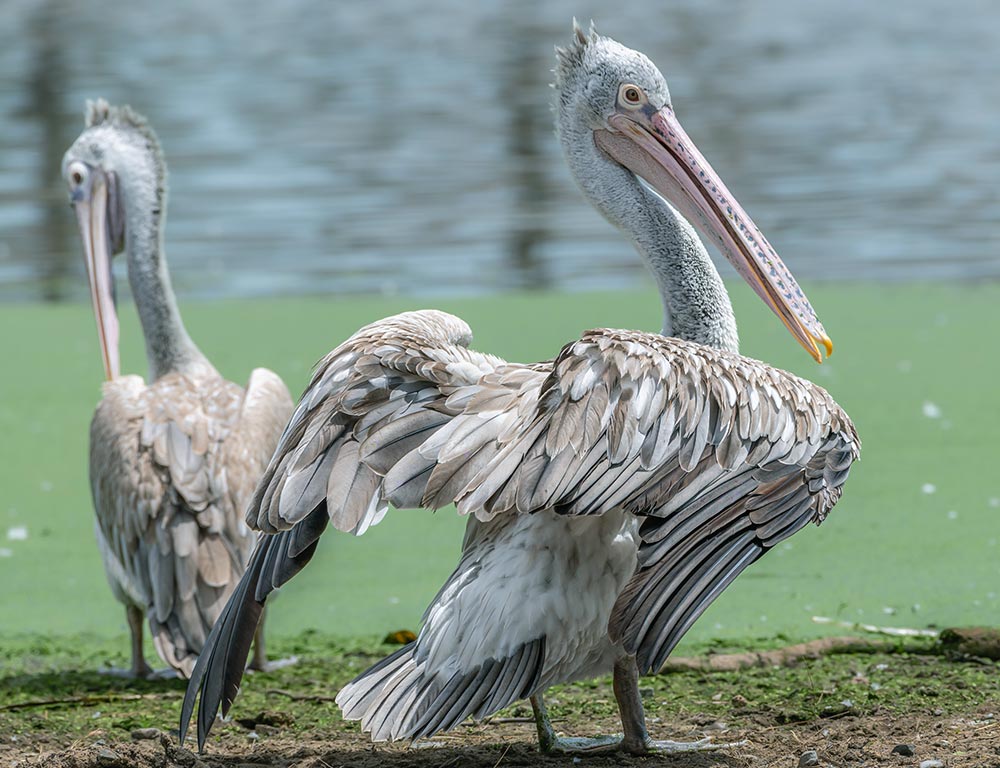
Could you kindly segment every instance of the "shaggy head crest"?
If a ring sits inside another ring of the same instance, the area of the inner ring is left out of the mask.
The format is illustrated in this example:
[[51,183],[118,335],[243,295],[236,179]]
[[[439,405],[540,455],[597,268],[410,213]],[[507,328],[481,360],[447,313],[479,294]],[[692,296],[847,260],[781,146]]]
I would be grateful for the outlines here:
[[558,90],[564,85],[569,75],[582,64],[584,54],[588,46],[596,42],[599,38],[594,22],[591,20],[588,34],[583,30],[574,17],[573,22],[573,30],[571,43],[565,47],[556,46],[557,65],[554,71],[555,77],[555,86]]
[[148,120],[143,116],[136,112],[129,105],[111,106],[103,97],[95,100],[87,100],[84,115],[86,128],[91,128],[105,125],[133,130],[143,136],[156,151],[160,152],[160,143]]
[[77,141],[85,141],[89,131],[93,129],[97,131],[108,130],[119,134],[127,143],[139,148],[144,148],[149,154],[156,179],[157,199],[162,198],[166,182],[166,165],[161,145],[157,135],[147,119],[127,105],[113,106],[105,99],[99,98],[95,100],[87,100],[84,112],[86,131]]

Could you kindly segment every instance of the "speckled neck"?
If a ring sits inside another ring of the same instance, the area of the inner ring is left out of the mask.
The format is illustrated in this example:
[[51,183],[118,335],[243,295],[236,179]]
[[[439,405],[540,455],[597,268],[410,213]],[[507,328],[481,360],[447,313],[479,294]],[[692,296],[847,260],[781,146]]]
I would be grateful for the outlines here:
[[172,287],[163,246],[163,228],[166,212],[166,189],[149,189],[147,184],[143,188],[125,188],[124,193],[126,224],[126,245],[129,280],[144,334],[149,370],[149,380],[152,381],[172,372],[181,372],[193,375],[215,371],[189,336],[183,323]]
[[738,352],[739,343],[734,312],[723,282],[706,249],[690,224],[668,203],[641,183],[631,172],[612,160],[595,145],[592,132],[568,121],[560,127],[560,135],[570,168],[579,186],[594,206],[632,241],[655,279],[661,296],[664,317],[662,333],[732,352]]

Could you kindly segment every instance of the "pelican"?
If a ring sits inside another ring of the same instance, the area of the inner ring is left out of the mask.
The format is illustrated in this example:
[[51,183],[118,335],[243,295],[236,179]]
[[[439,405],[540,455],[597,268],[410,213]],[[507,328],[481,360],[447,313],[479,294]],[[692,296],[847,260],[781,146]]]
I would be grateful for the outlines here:
[[[374,741],[420,739],[491,714],[519,699],[532,700],[542,750],[684,751],[721,745],[652,740],[646,728],[637,677],[658,669],[686,630],[745,568],[809,522],[820,523],[836,502],[861,445],[851,421],[823,388],[739,354],[735,319],[724,285],[689,221],[703,229],[816,361],[833,346],[803,293],[780,259],[682,129],[674,113],[664,78],[647,57],[607,38],[575,28],[571,46],[557,52],[557,133],[574,177],[588,199],[633,241],[659,285],[665,315],[662,334],[606,329],[589,330],[549,361],[523,366],[472,350],[470,327],[460,319],[433,309],[396,315],[363,328],[321,360],[253,497],[248,522],[263,532],[246,573],[211,634],[189,683],[180,721],[183,740],[199,693],[198,742],[202,747],[218,710],[228,712],[236,694],[254,628],[268,594],[306,567],[327,525],[359,535],[386,515],[387,507],[436,509],[452,503],[469,519],[460,562],[426,611],[418,638],[347,684],[336,698],[345,718],[358,720]],[[545,714],[543,691],[553,685],[610,673],[621,717],[621,739],[557,738]]]
[[[254,540],[241,517],[294,405],[278,375],[261,367],[252,372],[246,390],[222,377],[187,334],[174,297],[163,246],[167,196],[165,163],[158,139],[147,121],[127,107],[114,107],[102,100],[87,103],[84,131],[65,154],[62,167],[82,239],[106,382],[90,428],[90,477],[98,544],[113,594],[124,605],[131,636],[131,677],[151,674],[143,652],[143,619],[147,616],[156,651],[169,668],[189,677],[207,635],[241,576]],[[113,254],[127,252],[128,277],[142,326],[148,360],[149,384],[136,375],[119,376],[119,329],[111,264]],[[253,666],[264,664],[263,632],[259,632]]]

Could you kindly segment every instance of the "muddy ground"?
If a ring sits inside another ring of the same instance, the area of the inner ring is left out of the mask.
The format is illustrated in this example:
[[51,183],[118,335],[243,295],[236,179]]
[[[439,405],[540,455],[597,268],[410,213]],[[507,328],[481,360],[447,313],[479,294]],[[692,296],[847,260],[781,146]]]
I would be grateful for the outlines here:
[[[297,652],[300,662],[283,670],[248,677],[228,723],[217,723],[203,755],[177,746],[176,732],[182,681],[128,683],[85,668],[31,671],[29,665],[0,682],[0,765],[29,768],[224,767],[338,768],[342,766],[417,768],[498,768],[502,766],[694,766],[917,766],[936,759],[942,766],[1000,766],[1000,667],[988,659],[942,655],[927,645],[797,659],[787,664],[728,671],[686,670],[644,679],[642,690],[654,738],[688,740],[710,737],[716,744],[735,744],[711,753],[635,757],[618,754],[574,757],[539,755],[527,705],[518,704],[481,723],[471,723],[416,746],[372,746],[354,723],[343,723],[330,699],[338,685],[390,648],[380,646],[333,648],[321,639],[311,638],[280,650]],[[618,726],[608,679],[554,689],[547,697],[557,730],[566,735],[612,734]],[[64,666],[68,660],[59,652],[42,666]],[[74,659],[92,665],[94,657]]]

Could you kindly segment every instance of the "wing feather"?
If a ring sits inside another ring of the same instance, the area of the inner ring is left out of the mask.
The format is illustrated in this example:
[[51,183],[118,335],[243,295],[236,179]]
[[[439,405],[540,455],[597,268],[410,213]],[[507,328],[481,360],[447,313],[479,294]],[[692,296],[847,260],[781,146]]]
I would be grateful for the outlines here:
[[[610,628],[647,670],[662,662],[680,636],[733,578],[768,549],[809,522],[820,522],[835,503],[861,444],[848,417],[822,388],[753,360],[657,335],[602,329],[587,332],[550,362],[520,367],[467,349],[471,334],[463,321],[440,312],[407,313],[367,326],[323,359],[285,430],[248,513],[249,523],[286,541],[268,546],[265,561],[250,577],[277,583],[282,559],[311,553],[325,526],[316,517],[320,509],[340,528],[360,533],[384,514],[386,500],[399,507],[442,506],[450,502],[485,524],[498,515],[554,511],[564,515],[599,515],[618,508],[644,519],[638,570],[615,603]],[[418,654],[344,696],[342,704],[379,738],[416,737],[450,727],[468,715],[488,712],[525,689],[527,671],[541,669],[543,649],[526,647],[502,663],[491,659],[427,674],[437,640],[434,633],[418,642]],[[311,482],[290,482],[316,463],[328,476],[325,500],[316,504]],[[425,627],[439,624],[437,611],[462,584],[449,582],[427,613]],[[492,621],[507,609],[502,600],[491,602],[475,620]],[[261,602],[271,587],[258,585],[248,593]],[[471,536],[482,548],[491,546],[476,526]],[[208,671],[209,688],[225,679]],[[209,690],[209,707],[222,699],[217,691]],[[289,508],[274,509],[287,494]]]

